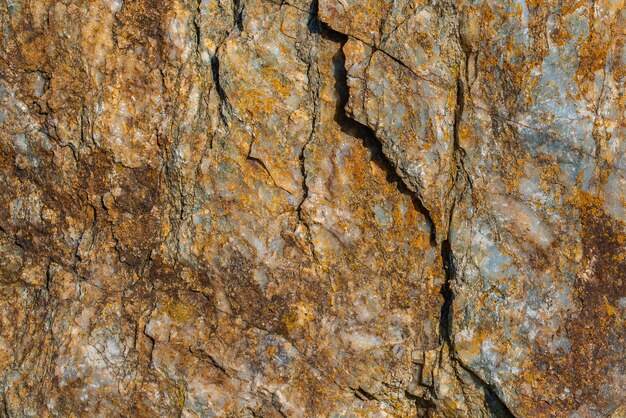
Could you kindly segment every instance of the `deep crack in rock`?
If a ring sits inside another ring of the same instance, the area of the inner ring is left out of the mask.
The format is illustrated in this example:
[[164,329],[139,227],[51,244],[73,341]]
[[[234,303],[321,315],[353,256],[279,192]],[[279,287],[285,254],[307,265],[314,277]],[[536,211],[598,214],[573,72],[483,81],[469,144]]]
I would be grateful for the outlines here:
[[345,109],[349,99],[349,89],[347,79],[348,75],[345,66],[345,56],[342,49],[349,37],[334,30],[320,20],[320,28],[321,36],[340,45],[334,60],[334,76],[336,81],[335,86],[339,98],[336,109],[335,120],[341,127],[342,132],[361,140],[366,148],[370,151],[373,160],[387,175],[387,181],[394,183],[402,194],[410,195],[414,208],[426,218],[431,230],[431,242],[434,246],[436,242],[436,233],[434,224],[430,214],[416,193],[410,189],[397,173],[391,161],[382,150],[382,144],[371,127],[367,126],[348,116]]

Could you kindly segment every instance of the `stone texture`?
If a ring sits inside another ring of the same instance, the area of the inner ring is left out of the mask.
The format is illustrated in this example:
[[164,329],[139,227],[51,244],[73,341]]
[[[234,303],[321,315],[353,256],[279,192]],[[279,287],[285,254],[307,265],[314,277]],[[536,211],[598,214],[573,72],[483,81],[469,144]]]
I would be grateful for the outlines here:
[[626,13],[623,1],[475,0],[292,0],[13,0],[0,3],[0,416],[369,417],[626,417],[626,168],[625,113]]

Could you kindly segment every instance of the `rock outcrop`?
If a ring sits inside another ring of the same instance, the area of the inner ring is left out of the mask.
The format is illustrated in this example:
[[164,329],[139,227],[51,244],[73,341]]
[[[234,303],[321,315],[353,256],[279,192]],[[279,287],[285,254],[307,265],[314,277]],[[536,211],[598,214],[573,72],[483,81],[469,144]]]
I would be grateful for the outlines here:
[[290,0],[9,0],[0,2],[0,416],[370,417],[626,417],[626,11],[623,0]]

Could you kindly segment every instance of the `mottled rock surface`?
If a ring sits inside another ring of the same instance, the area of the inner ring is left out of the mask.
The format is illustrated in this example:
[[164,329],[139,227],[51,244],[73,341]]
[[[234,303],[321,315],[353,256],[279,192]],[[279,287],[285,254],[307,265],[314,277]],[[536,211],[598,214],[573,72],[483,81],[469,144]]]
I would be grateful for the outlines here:
[[88,416],[279,417],[626,417],[626,8],[623,0],[5,0],[0,2],[0,417]]

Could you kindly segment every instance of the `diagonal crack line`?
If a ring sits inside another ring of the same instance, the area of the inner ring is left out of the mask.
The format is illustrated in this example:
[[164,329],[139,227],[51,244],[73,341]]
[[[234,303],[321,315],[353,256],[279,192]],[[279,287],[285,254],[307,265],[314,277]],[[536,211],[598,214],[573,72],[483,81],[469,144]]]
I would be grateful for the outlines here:
[[251,161],[259,165],[265,172],[268,177],[272,182],[273,186],[274,186],[282,190],[291,196],[291,192],[278,184],[273,176],[271,172],[265,163],[261,158],[255,157],[251,155],[252,151],[252,142],[249,146],[249,150],[246,158]]
[[431,245],[436,245],[436,230],[431,214],[424,205],[417,192],[410,188],[398,173],[394,164],[387,156],[383,150],[382,143],[372,128],[350,117],[345,109],[349,99],[349,89],[345,64],[346,59],[343,48],[348,40],[348,36],[333,29],[322,21],[319,21],[321,36],[325,39],[338,43],[340,47],[333,59],[335,86],[339,99],[336,106],[335,119],[343,132],[362,141],[364,146],[370,151],[372,160],[387,174],[387,181],[394,184],[401,193],[410,197],[415,210],[424,216],[429,225]]

